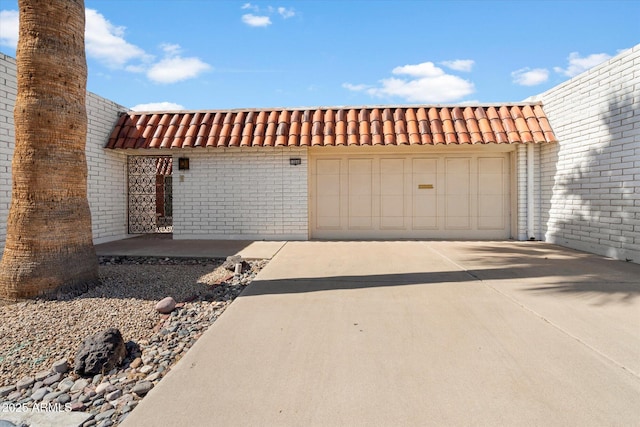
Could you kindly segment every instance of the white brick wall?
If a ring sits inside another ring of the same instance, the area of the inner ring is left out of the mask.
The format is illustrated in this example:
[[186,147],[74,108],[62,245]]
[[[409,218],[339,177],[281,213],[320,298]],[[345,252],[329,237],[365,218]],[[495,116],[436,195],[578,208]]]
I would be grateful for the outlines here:
[[[174,239],[229,239],[304,240],[308,239],[307,149],[264,148],[196,150],[174,155],[174,166],[178,164],[177,158],[183,155],[189,158],[190,170],[181,171],[174,167],[173,175]],[[302,165],[293,166],[288,163],[290,157],[302,158]]]
[[[87,93],[87,103],[88,129],[86,151],[88,167],[88,195],[92,216],[93,237],[95,244],[127,237],[126,160],[124,155],[110,150],[104,150],[104,146],[117,120],[118,113],[126,108],[91,93]],[[13,111],[17,89],[15,59],[0,53],[0,249],[4,247],[6,236],[6,223],[11,197],[11,165],[15,134],[14,134]]]
[[560,143],[542,146],[541,159],[542,223],[546,241],[611,257],[640,262],[640,44],[602,64],[536,97],[543,101],[545,111]]
[[15,59],[0,53],[0,249],[4,247],[4,243],[6,238],[6,222],[11,196],[11,165],[14,141],[15,136],[14,131],[13,108],[17,92],[16,67]]
[[103,149],[117,121],[119,113],[127,109],[115,103],[92,93],[87,93],[87,114],[88,122],[86,151],[88,170],[88,198],[92,215],[92,226],[94,243],[101,243],[128,237],[127,198],[127,173],[126,156],[121,152]]

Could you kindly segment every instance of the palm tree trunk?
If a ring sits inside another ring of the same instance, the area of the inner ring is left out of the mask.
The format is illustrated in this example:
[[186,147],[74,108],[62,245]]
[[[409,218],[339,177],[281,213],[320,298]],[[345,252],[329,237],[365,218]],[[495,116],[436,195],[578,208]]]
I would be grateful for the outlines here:
[[17,52],[18,91],[14,110],[15,130],[15,147],[12,167],[13,171],[12,198],[7,223],[7,235],[3,257],[0,263],[0,298],[11,299],[48,295],[72,289],[85,288],[98,281],[97,257],[92,242],[91,217],[87,197],[87,168],[85,154],[87,123],[85,102],[87,69],[84,46],[85,0],[19,0],[19,38]]

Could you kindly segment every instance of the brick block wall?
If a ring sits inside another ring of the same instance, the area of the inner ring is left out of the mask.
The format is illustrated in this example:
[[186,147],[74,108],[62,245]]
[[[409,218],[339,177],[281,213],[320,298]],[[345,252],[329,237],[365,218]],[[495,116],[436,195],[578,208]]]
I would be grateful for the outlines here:
[[[190,170],[184,171],[173,168],[173,223],[174,239],[253,239],[276,240],[306,240],[308,236],[307,157],[306,149],[264,147],[257,149],[250,148],[221,150],[221,149],[189,151]],[[290,157],[302,158],[302,165],[293,166],[288,163]],[[177,158],[181,155],[174,155],[174,165],[178,164]]]
[[128,237],[127,198],[127,163],[125,154],[111,150],[105,150],[104,147],[118,119],[119,113],[127,109],[113,102],[92,93],[87,93],[87,100],[86,104],[88,122],[86,152],[88,169],[88,198],[92,215],[92,227],[94,243],[101,243]]
[[0,52],[0,250],[4,247],[4,243],[6,238],[6,223],[11,197],[11,166],[15,136],[14,129],[13,108],[17,93],[16,63],[14,59],[5,55]]
[[550,242],[615,258],[640,262],[640,44],[602,64],[536,97],[544,103],[544,109],[560,143],[542,146],[541,163],[542,222],[545,239]]
[[[87,93],[87,109],[88,123],[86,151],[88,167],[88,195],[92,216],[93,242],[98,243],[127,237],[126,160],[125,155],[103,149],[117,119],[118,113],[125,110],[125,108],[92,93]],[[11,165],[15,137],[13,117],[13,109],[17,93],[16,64],[15,59],[0,53],[0,251],[4,246],[6,235],[6,222],[11,199]]]

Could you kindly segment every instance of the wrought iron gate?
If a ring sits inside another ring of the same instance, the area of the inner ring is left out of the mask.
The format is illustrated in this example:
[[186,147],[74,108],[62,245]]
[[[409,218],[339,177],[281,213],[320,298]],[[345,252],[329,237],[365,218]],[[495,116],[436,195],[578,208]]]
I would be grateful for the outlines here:
[[153,157],[147,156],[128,156],[128,188],[129,234],[159,233],[172,233],[172,158],[168,156]]

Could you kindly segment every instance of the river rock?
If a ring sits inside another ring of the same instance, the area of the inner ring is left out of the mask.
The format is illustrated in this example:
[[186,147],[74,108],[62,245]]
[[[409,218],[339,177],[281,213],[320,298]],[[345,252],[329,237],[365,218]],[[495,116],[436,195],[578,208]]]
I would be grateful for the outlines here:
[[165,314],[171,313],[175,308],[176,306],[176,302],[173,297],[168,296],[157,303],[154,309],[160,313]]

